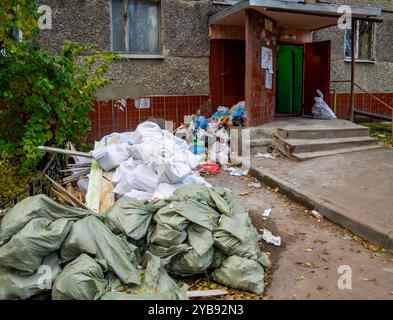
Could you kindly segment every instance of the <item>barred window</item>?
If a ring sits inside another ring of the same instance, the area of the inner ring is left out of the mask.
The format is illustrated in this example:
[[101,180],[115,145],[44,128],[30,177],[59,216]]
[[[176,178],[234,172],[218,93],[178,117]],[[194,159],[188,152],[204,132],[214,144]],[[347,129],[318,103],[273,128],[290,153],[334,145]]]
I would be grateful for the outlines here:
[[[355,60],[366,60],[375,61],[375,23],[370,21],[365,21],[357,20],[355,23]],[[351,30],[347,29],[345,33],[344,48],[345,46],[345,58],[350,60],[352,55],[351,48]]]
[[156,0],[112,0],[112,49],[120,53],[141,54],[160,54],[160,2]]

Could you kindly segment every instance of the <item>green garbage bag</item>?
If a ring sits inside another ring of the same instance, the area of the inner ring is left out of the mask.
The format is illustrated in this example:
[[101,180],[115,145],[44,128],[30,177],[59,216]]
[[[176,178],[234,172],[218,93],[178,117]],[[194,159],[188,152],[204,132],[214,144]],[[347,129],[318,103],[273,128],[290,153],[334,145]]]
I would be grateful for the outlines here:
[[101,298],[104,300],[180,300],[188,299],[187,295],[180,288],[173,279],[169,276],[164,268],[166,263],[165,261],[147,251],[143,258],[142,263],[143,270],[140,271],[142,280],[141,285],[129,285],[125,287],[120,284],[113,276],[108,287],[111,292],[106,294]]
[[61,271],[60,264],[60,260],[57,253],[52,253],[43,259],[42,264],[34,274],[30,275],[26,275],[26,273],[13,269],[0,268],[0,300],[13,300],[20,299],[24,300],[37,295],[51,290],[53,282],[60,273]]
[[227,256],[219,250],[216,248],[214,249],[213,260],[210,266],[209,265],[209,270],[214,270],[220,267],[222,263],[228,256]]
[[259,256],[260,251],[259,248],[258,238],[254,227],[247,227],[243,224],[239,222],[239,220],[222,215],[219,222],[219,226],[213,231],[214,241],[215,246],[228,256],[235,255],[256,260]]
[[257,262],[257,261],[233,255],[224,260],[219,268],[215,270],[212,274],[212,278],[219,283],[237,289],[250,291],[260,295],[263,294],[264,288],[264,270],[260,263]]
[[[192,199],[188,199],[187,201],[178,202],[178,201],[171,202],[170,204],[163,208],[158,211],[154,218],[157,224],[167,224],[179,231],[183,231],[189,226],[190,222],[197,224],[207,229],[212,231],[217,224],[220,216],[213,208],[207,205]],[[181,226],[176,226],[176,221],[182,219],[178,217],[180,215],[185,220],[181,222]]]
[[192,247],[188,244],[184,243],[182,244],[174,245],[170,247],[166,247],[158,245],[152,244],[151,243],[147,249],[147,250],[153,254],[165,260],[167,264],[171,261],[175,259],[176,259],[192,249]]
[[75,223],[65,240],[61,248],[61,257],[67,260],[73,260],[81,254],[85,253],[97,259],[104,260],[107,262],[108,270],[115,272],[124,284],[140,284],[140,275],[133,263],[137,262],[138,248],[112,233],[105,224],[93,216],[89,216]]
[[86,210],[75,208],[57,203],[45,195],[37,195],[37,196],[26,198],[6,213],[1,222],[0,229],[0,246],[10,239],[15,234],[21,230],[27,223],[36,218],[47,218],[53,221],[60,218],[65,218],[73,220],[77,220],[92,214],[92,212]]
[[[162,225],[164,224],[168,226],[172,229],[181,232],[187,229],[190,223],[187,218],[180,214],[179,211],[186,210],[190,208],[185,208],[185,203],[174,201],[157,211],[153,218],[154,222],[158,225]],[[167,237],[164,233],[161,237]]]
[[168,203],[164,201],[146,202],[136,200],[131,198],[124,197],[115,202],[116,203],[103,214],[107,217],[106,223],[111,230],[116,233],[122,233],[134,240],[139,240],[145,237],[151,222],[152,217],[155,212]]
[[187,228],[188,241],[193,248],[199,255],[203,255],[212,248],[212,247],[214,243],[213,235],[211,231],[199,225],[192,223],[188,229]]
[[170,246],[183,243],[186,239],[187,237],[187,233],[184,229],[184,231],[178,231],[172,228],[169,224],[159,223],[154,227],[150,236],[150,242],[159,245],[166,247],[170,247]]
[[175,260],[168,266],[170,273],[182,276],[189,276],[199,274],[203,274],[209,267],[213,263],[214,249],[212,246],[207,252],[202,255],[198,254],[195,249],[190,250],[183,256]]
[[105,261],[98,262],[86,254],[81,254],[80,256],[67,265],[56,279],[53,286],[52,293],[52,300],[98,300],[105,294],[108,283],[104,276],[104,272],[106,269]]
[[231,217],[235,217],[239,215],[243,215],[248,217],[248,214],[238,199],[230,190],[220,187],[215,187],[214,189],[217,194],[223,198],[228,205],[229,207],[229,213],[223,213]]
[[67,219],[60,219],[53,222],[49,219],[45,218],[38,218],[32,220],[20,231],[15,235],[4,245],[0,249],[0,267],[16,269],[31,274],[37,271],[38,267],[41,265],[43,258],[53,252],[58,250],[61,246],[64,240],[71,228],[73,222]]
[[205,202],[210,206],[214,208],[215,204],[210,194],[209,188],[205,186],[193,184],[190,184],[176,190],[173,195],[173,198],[181,202],[191,199],[201,202]]

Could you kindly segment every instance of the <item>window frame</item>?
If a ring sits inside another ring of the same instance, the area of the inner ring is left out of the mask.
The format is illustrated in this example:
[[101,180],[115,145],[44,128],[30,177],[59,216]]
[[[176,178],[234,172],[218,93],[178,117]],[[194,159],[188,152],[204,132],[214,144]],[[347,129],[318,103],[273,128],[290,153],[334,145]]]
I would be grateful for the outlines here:
[[[162,21],[161,0],[135,0],[137,1],[141,1],[153,3],[157,4],[158,8],[158,22],[157,20],[158,28],[158,52],[154,53],[132,52],[120,51],[114,50],[114,44],[113,40],[114,35],[113,24],[113,10],[112,6],[113,0],[109,0],[110,14],[110,31],[111,29],[110,44],[111,50],[119,54],[119,56],[129,59],[164,59],[162,52],[162,30],[161,32]],[[131,31],[125,25],[124,36],[125,39],[129,37],[126,33]]]
[[[355,62],[364,63],[376,63],[376,24],[374,21],[370,21],[372,30],[371,31],[371,49],[370,47],[371,57],[368,59],[360,59],[359,56],[359,46],[356,45],[356,43],[359,43],[360,31],[360,23],[364,20],[356,20],[355,23]],[[352,58],[351,56],[347,56],[346,51],[346,44],[348,40],[348,43],[351,39],[351,29],[345,29],[344,32],[344,44],[343,48],[344,54],[344,61],[347,62],[351,62]]]

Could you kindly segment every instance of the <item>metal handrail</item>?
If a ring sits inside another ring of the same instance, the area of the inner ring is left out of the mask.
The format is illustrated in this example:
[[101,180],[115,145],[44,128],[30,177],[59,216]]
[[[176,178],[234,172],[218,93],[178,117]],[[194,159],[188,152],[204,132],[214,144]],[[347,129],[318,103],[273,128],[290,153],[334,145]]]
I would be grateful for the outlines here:
[[[365,93],[370,96],[374,99],[379,102],[383,105],[388,108],[392,111],[392,141],[391,145],[393,148],[393,107],[388,104],[377,97],[363,88],[361,87],[356,83],[351,80],[338,80],[334,81],[331,81],[331,83],[350,83],[352,84]],[[352,111],[353,113],[353,110]]]
[[[359,84],[355,83],[354,84],[356,87],[364,92],[379,102],[393,111],[393,107],[388,104],[374,95],[358,85]],[[349,83],[352,81],[348,80],[338,80],[334,81],[330,81],[333,83]]]

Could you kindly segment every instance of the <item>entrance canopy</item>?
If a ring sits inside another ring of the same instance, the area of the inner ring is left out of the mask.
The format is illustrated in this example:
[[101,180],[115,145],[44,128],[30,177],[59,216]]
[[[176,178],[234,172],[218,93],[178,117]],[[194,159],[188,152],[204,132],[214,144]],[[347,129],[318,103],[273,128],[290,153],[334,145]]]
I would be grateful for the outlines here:
[[[215,24],[237,26],[244,26],[245,22],[245,13],[246,9],[252,9],[259,12],[268,17],[276,21],[278,27],[287,28],[295,28],[305,30],[313,31],[337,25],[337,21],[344,14],[339,12],[339,5],[316,3],[308,3],[292,2],[276,0],[246,0],[238,3],[212,16],[209,20],[210,25]],[[369,7],[351,7],[352,19],[371,19],[381,16],[381,9]]]

